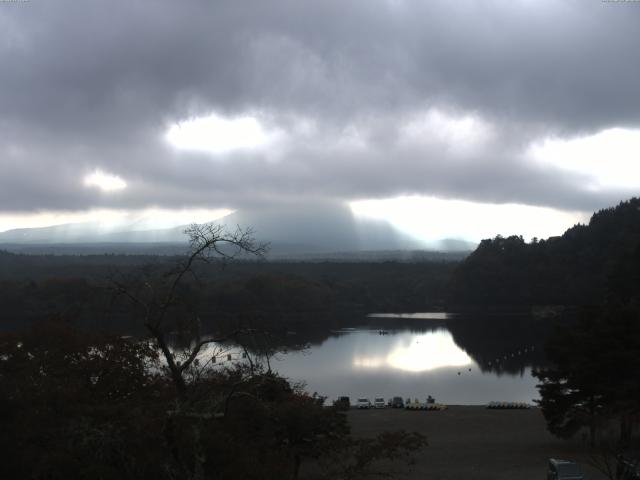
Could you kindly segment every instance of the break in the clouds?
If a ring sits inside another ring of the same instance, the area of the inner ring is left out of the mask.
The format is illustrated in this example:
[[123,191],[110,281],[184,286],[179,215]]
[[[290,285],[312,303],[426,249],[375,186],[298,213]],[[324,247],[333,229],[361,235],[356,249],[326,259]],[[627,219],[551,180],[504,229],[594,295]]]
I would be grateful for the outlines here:
[[[576,220],[585,212],[614,203],[640,190],[640,64],[636,46],[640,44],[640,3],[591,0],[440,1],[402,0],[302,1],[109,1],[34,0],[0,3],[0,215],[6,219],[31,218],[39,212],[142,211],[149,209],[247,209],[267,205],[295,205],[414,198],[442,206],[433,219],[464,201],[499,215],[515,206],[547,212],[547,218]],[[377,209],[397,223],[406,212],[403,202],[389,201]],[[459,236],[470,235],[461,216]],[[429,222],[416,211],[415,222]]]

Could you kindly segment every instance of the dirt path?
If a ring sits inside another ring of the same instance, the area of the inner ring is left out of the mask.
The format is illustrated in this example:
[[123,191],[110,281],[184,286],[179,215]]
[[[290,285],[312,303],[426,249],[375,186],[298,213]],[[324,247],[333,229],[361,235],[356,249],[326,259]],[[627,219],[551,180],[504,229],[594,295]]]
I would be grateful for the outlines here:
[[490,410],[477,406],[454,406],[442,412],[411,411],[396,409],[364,410],[352,410],[348,413],[354,435],[363,436],[373,436],[382,431],[395,430],[418,431],[427,437],[429,446],[417,456],[416,461],[405,478],[431,480],[460,480],[464,479],[493,480],[542,480],[546,479],[546,467],[548,458],[553,457],[578,461],[590,480],[606,478],[585,464],[584,450],[580,440],[564,441],[556,438],[547,432],[542,414],[538,409],[522,410]]

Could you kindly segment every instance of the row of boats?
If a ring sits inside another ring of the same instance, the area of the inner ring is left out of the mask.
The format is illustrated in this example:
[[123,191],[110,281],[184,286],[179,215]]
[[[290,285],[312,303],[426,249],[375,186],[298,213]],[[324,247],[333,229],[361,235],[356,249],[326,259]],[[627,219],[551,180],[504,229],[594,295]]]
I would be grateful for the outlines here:
[[[421,402],[418,398],[412,399],[408,398],[405,400],[401,397],[397,396],[387,401],[381,397],[376,397],[373,402],[366,398],[358,398],[354,406],[359,409],[380,408],[402,408],[410,410],[417,410],[438,411],[447,409],[447,405],[440,403],[436,403],[434,397],[428,396],[425,402]],[[487,409],[528,409],[533,408],[531,404],[524,402],[509,402],[491,401],[486,406]],[[343,397],[338,398],[333,404],[347,409],[352,406],[349,397]]]
[[533,407],[525,402],[502,402],[492,401],[487,404],[487,409],[529,409]]
[[405,409],[410,410],[416,410],[435,411],[439,411],[447,409],[447,405],[438,403],[429,403],[415,402],[405,403]]
[[[416,410],[441,410],[446,408],[446,405],[436,403],[434,398],[429,395],[424,402],[420,402],[417,398],[413,400],[407,397],[406,402],[401,396],[395,396],[387,401],[382,397],[376,397],[372,403],[368,398],[358,398],[355,405],[358,409],[381,408],[402,408]],[[339,397],[334,404],[348,409],[351,405],[349,397]]]

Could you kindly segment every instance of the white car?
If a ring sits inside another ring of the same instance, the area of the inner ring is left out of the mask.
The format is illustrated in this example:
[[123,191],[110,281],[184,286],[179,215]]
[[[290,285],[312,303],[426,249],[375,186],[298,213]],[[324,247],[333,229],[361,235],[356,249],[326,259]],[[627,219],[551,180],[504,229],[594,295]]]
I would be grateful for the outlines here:
[[377,408],[384,408],[386,407],[386,403],[384,398],[380,397],[376,397],[374,400],[374,407]]
[[357,408],[360,409],[366,409],[371,408],[371,402],[366,398],[358,398],[357,401]]

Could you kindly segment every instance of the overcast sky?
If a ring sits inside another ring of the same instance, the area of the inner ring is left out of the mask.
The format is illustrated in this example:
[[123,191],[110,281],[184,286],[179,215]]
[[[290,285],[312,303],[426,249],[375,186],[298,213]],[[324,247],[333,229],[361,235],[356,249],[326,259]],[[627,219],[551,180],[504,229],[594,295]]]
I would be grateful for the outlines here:
[[201,220],[227,210],[261,207],[303,208],[304,204],[348,204],[357,215],[386,219],[411,234],[424,238],[443,236],[477,239],[503,232],[542,236],[557,234],[597,210],[639,193],[640,177],[640,2],[533,0],[348,0],[111,1],[31,0],[0,3],[0,230],[62,222],[157,213],[159,219]]

